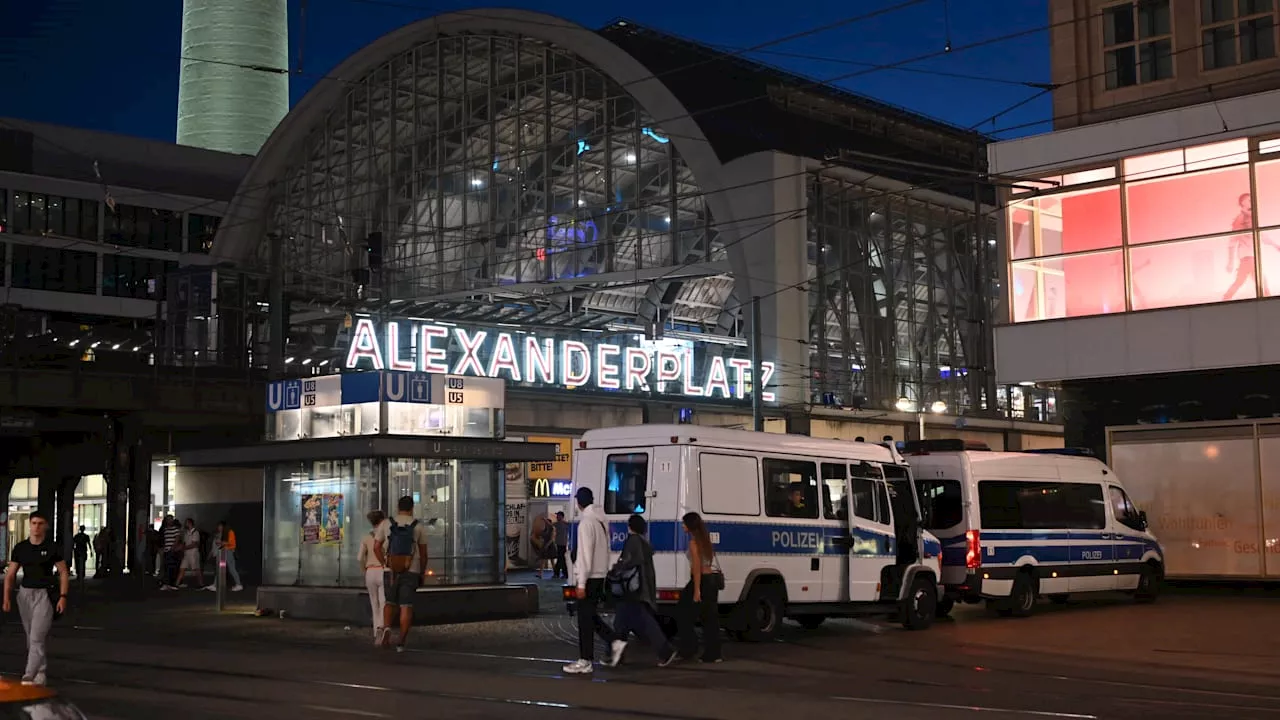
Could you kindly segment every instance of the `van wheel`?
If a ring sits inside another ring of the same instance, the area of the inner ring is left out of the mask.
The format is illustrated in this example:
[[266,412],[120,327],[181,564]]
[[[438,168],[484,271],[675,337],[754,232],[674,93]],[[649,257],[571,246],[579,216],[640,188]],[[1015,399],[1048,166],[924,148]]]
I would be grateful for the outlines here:
[[1030,571],[1021,571],[1015,577],[1010,596],[998,606],[998,613],[1003,617],[1026,617],[1031,615],[1034,609],[1037,595],[1036,581]]
[[953,598],[949,596],[944,596],[938,600],[935,612],[937,618],[946,618],[950,616],[955,606],[955,602]]
[[1160,573],[1157,567],[1149,563],[1143,566],[1139,574],[1138,583],[1133,595],[1137,602],[1145,604],[1155,602],[1159,593],[1160,579]]
[[738,617],[734,625],[742,639],[752,642],[766,642],[776,638],[780,630],[785,610],[785,598],[781,588],[771,585],[755,584],[738,609]]
[[903,626],[909,630],[924,630],[931,626],[936,616],[936,610],[938,605],[937,588],[932,576],[922,574],[917,576],[912,582],[909,593],[904,600],[900,613]]
[[826,616],[820,615],[807,615],[793,618],[803,629],[812,630],[819,628],[826,620]]

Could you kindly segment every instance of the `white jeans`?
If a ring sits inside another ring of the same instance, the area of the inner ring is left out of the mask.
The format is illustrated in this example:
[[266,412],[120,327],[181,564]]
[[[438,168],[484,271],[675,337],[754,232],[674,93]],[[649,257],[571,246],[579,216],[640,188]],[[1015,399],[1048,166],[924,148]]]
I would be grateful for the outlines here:
[[372,567],[365,570],[366,587],[369,595],[373,621],[373,627],[375,635],[382,629],[383,625],[385,601],[384,576],[384,570],[380,567]]

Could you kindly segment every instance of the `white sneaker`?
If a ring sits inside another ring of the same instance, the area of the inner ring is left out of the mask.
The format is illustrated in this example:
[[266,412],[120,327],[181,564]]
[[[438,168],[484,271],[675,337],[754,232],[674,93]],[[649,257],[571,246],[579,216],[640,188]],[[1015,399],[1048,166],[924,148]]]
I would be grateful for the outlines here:
[[563,667],[562,670],[567,674],[592,674],[594,669],[593,663],[587,660],[580,659]]
[[212,592],[216,592],[216,585],[210,585],[206,586],[202,588],[203,590]]
[[244,590],[242,589],[244,589],[242,585],[236,585],[231,588],[231,592],[239,592]]
[[622,661],[625,650],[627,646],[627,642],[623,640],[614,640],[611,645],[611,653],[609,667],[617,667]]

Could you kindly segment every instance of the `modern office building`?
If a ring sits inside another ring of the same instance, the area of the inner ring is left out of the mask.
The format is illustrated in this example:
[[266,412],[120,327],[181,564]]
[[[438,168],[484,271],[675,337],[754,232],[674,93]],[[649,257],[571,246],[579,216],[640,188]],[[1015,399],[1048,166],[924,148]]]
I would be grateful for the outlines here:
[[1145,0],[1132,3],[1051,2],[1051,17],[1082,19],[1057,28],[1052,41],[1057,131],[993,144],[989,149],[991,172],[1023,179],[1002,193],[1000,323],[995,329],[997,381],[1057,386],[1067,443],[1108,455],[1146,511],[1168,551],[1170,575],[1280,578],[1280,470],[1275,425],[1262,420],[1276,415],[1280,345],[1273,330],[1280,321],[1280,93],[1276,72],[1276,7],[1268,2]]
[[[151,398],[135,378],[155,376],[157,357],[171,357],[158,330],[169,276],[212,265],[209,253],[220,217],[247,169],[251,158],[123,136],[11,119],[0,119],[0,268],[2,279],[0,367],[12,377],[5,394],[0,434],[5,450],[0,477],[13,481],[1,489],[7,509],[8,546],[23,538],[26,515],[38,506],[50,513],[53,496],[41,490],[42,482],[71,493],[75,502],[59,504],[69,528],[83,523],[91,534],[105,526],[109,501],[103,471],[115,461],[111,443],[81,444],[82,440],[110,435],[108,420],[126,405],[150,404],[153,409],[138,418],[140,433],[150,429],[158,439],[149,445],[162,452],[169,445],[168,432],[211,422],[211,408],[189,407],[180,423],[161,409],[167,398]],[[156,467],[157,483],[141,478],[151,497],[143,517],[172,508],[173,487],[163,467]]]

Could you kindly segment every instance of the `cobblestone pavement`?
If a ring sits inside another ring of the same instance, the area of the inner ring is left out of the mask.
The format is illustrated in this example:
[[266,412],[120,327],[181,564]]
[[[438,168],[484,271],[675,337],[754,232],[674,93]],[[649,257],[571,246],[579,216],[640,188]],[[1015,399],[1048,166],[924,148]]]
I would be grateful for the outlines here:
[[[57,623],[51,643],[50,681],[97,719],[129,720],[179,712],[185,720],[277,717],[287,712],[344,717],[582,718],[635,717],[744,720],[837,713],[843,718],[1142,718],[1276,718],[1280,713],[1280,601],[1272,597],[1190,593],[1171,595],[1148,607],[1117,597],[1058,606],[1043,604],[1035,616],[1022,620],[993,618],[978,608],[962,608],[926,632],[910,633],[888,624],[834,620],[811,632],[789,625],[780,642],[765,644],[727,643],[724,665],[681,664],[669,669],[653,668],[647,648],[632,646],[623,666],[584,678],[564,676],[560,666],[576,655],[576,626],[558,603],[556,584],[545,580],[544,613],[529,619],[420,628],[407,653],[399,655],[372,648],[370,630],[326,623],[251,617],[251,595],[237,596],[221,615],[214,610],[212,593],[160,593],[142,589],[87,593],[70,615]],[[20,670],[23,654],[20,625],[10,616],[0,639],[0,669]]]

